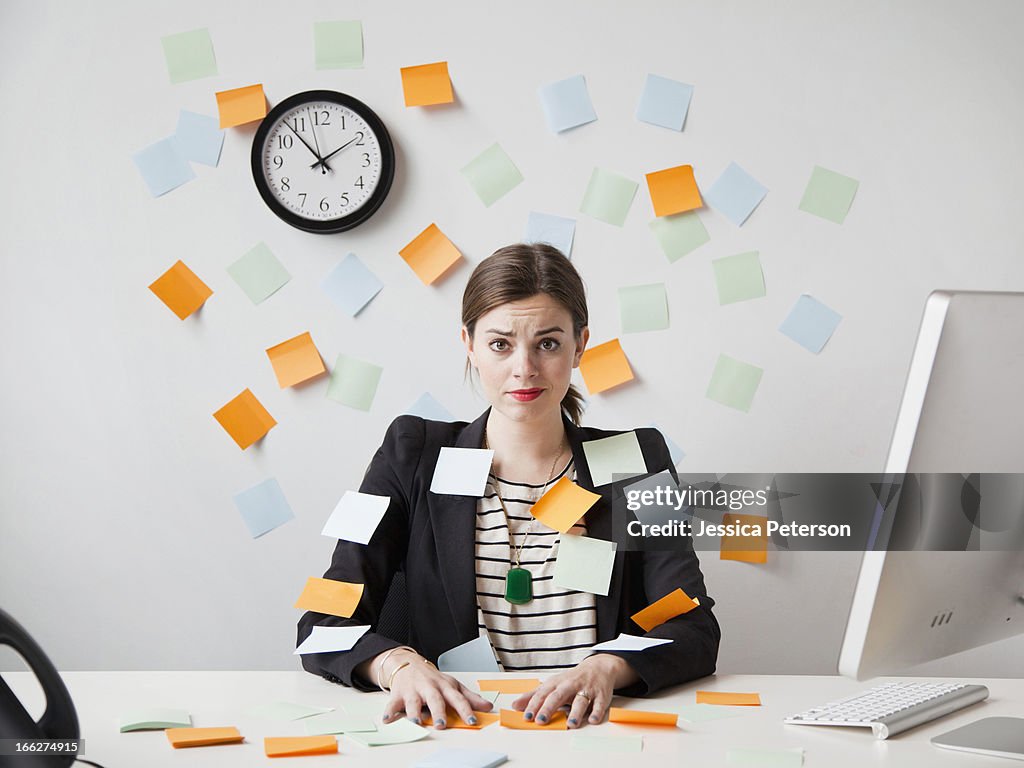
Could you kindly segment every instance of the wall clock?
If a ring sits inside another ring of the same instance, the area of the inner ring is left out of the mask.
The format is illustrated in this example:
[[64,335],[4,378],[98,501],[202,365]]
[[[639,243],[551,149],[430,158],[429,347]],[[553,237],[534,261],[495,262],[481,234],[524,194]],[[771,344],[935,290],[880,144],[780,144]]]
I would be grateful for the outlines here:
[[391,187],[395,168],[395,155],[390,137],[382,121],[370,108],[352,96],[334,91],[316,90],[295,94],[274,107],[262,121],[254,137],[251,153],[251,164],[254,182],[265,203],[282,220],[304,231],[326,234],[348,230],[366,221],[381,206]]

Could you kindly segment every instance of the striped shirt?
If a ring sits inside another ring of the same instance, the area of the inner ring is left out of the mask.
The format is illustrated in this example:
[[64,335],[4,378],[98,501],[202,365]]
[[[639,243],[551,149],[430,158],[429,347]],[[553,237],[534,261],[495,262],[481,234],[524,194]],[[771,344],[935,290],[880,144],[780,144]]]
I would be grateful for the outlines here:
[[[503,671],[555,671],[572,667],[590,654],[590,649],[596,642],[596,618],[595,595],[555,587],[553,583],[560,534],[532,517],[530,510],[544,489],[544,484],[533,485],[508,481],[490,474],[485,494],[477,504],[475,548],[479,634],[489,637]],[[515,560],[509,537],[509,527],[496,492],[497,487],[505,503],[516,549],[522,544],[528,529],[529,533],[522,550],[520,564],[532,574],[533,600],[523,605],[511,604],[504,599],[505,577]],[[575,469],[571,459],[565,468],[551,479],[548,489],[565,474],[575,481]],[[583,519],[570,530],[573,535],[585,535],[587,529]]]

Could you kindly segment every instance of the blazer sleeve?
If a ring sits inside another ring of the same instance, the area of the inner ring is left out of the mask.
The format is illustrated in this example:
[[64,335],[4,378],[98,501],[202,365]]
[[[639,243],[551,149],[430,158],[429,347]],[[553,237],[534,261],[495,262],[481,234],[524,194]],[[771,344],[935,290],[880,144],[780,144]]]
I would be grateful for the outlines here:
[[424,442],[423,420],[404,414],[394,420],[387,431],[383,443],[373,457],[359,488],[360,492],[390,497],[390,502],[386,512],[367,545],[339,539],[324,578],[363,584],[365,589],[351,619],[307,611],[298,622],[297,640],[299,644],[309,636],[315,626],[346,626],[369,625],[369,629],[350,651],[301,655],[302,665],[307,671],[360,690],[377,690],[377,686],[353,674],[358,665],[401,643],[375,632],[380,612],[393,577],[404,561],[408,545],[410,525],[410,496],[411,480],[418,466]]

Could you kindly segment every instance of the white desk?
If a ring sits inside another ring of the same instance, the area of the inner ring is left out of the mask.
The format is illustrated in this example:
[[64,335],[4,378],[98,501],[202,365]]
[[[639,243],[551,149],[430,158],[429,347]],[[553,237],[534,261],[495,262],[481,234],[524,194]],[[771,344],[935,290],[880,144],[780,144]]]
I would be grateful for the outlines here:
[[[986,716],[1024,716],[1024,679],[970,680],[990,687],[988,701],[881,742],[869,730],[784,725],[783,718],[809,707],[851,694],[884,681],[857,683],[840,677],[724,675],[698,681],[649,699],[617,699],[615,705],[663,711],[693,703],[695,689],[760,692],[763,706],[746,708],[741,716],[692,725],[681,720],[677,729],[609,724],[584,726],[583,733],[644,735],[644,751],[638,755],[570,751],[571,731],[546,733],[507,730],[496,724],[479,731],[458,730],[432,731],[428,738],[411,744],[366,749],[340,735],[338,755],[283,759],[284,764],[313,768],[320,766],[406,766],[441,747],[470,747],[499,750],[509,754],[509,764],[534,768],[580,764],[588,766],[724,766],[729,747],[805,748],[805,766],[856,767],[875,765],[1013,767],[1017,762],[938,749],[929,744],[930,737]],[[282,762],[263,755],[264,736],[306,735],[301,722],[273,722],[244,715],[246,709],[280,700],[334,708],[351,701],[384,700],[384,693],[360,693],[302,672],[163,672],[70,672],[62,674],[76,704],[86,749],[83,756],[110,768],[145,768],[165,766],[225,768]],[[190,711],[194,727],[236,725],[247,740],[243,744],[174,750],[161,731],[118,733],[119,713],[132,706],[175,707]],[[22,700],[40,712],[40,694],[28,672],[3,675]],[[514,697],[502,695],[496,705],[506,707]],[[458,675],[471,686],[478,676]]]

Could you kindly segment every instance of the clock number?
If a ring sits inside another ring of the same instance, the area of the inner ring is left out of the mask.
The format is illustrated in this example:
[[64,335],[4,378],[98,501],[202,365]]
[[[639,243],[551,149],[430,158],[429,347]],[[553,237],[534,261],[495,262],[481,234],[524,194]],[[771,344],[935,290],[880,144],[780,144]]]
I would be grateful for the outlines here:
[[275,169],[280,169],[283,165],[283,158],[279,155],[275,155],[272,160],[274,165]]
[[293,145],[293,139],[291,135],[285,134],[280,134],[277,136],[278,142],[278,149],[290,149]]
[[328,198],[325,197],[320,200],[320,210],[324,212],[328,211],[330,207],[329,205]]
[[363,153],[363,166],[361,167],[368,167],[370,164],[370,157],[368,153]]
[[283,190],[286,191],[290,190],[290,177],[281,177],[281,185]]
[[329,125],[331,124],[329,120],[330,114],[327,110],[313,111],[313,119],[314,125]]
[[365,145],[363,140],[364,138],[364,134],[362,131],[358,131],[360,132],[357,132],[358,140],[355,142],[357,146],[363,146]]
[[343,114],[340,116],[341,122],[341,130],[344,131],[345,129],[345,117]]
[[296,117],[296,124],[297,132],[306,132],[306,126],[305,117]]
[[302,198],[300,205],[300,207],[304,207],[305,201],[306,201],[307,193],[298,193],[298,195],[297,196]]
[[365,185],[364,186],[363,178],[361,175],[354,184],[354,186],[361,188],[359,189],[363,189]]
[[347,192],[341,194],[340,198],[342,206],[346,206],[349,205],[349,201],[348,194]]

